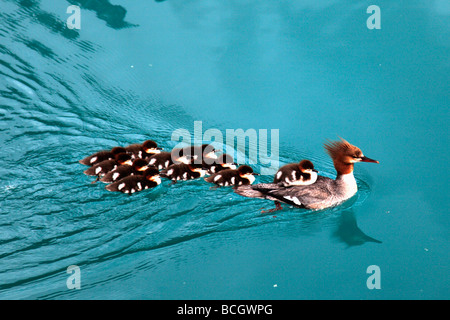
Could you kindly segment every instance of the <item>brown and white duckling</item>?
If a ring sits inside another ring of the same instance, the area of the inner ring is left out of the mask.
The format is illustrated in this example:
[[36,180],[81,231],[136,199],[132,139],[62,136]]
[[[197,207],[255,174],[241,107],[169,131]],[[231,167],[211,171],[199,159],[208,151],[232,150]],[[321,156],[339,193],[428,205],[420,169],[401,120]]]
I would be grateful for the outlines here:
[[299,163],[295,163],[287,164],[281,167],[276,173],[274,178],[273,183],[282,183],[286,186],[301,185],[309,185],[317,181],[318,174],[317,176],[318,171],[314,167],[313,163],[308,160],[303,160]]
[[125,153],[127,152],[125,148],[121,147],[115,147],[110,150],[103,150],[95,153],[79,161],[80,164],[92,166],[105,160],[107,160],[114,159],[117,154],[121,153]]
[[141,158],[145,158],[151,155],[156,154],[161,152],[161,148],[158,147],[156,142],[152,140],[149,140],[145,141],[141,144],[132,144],[124,148],[126,149],[128,153],[132,154],[132,158],[134,159]]
[[217,150],[215,150],[214,146],[210,144],[202,144],[204,145],[196,146],[189,146],[182,148],[182,155],[186,157],[188,160],[191,159],[195,161],[197,163],[201,163],[204,161],[213,160],[218,158],[217,153],[216,155]]
[[116,191],[124,193],[130,194],[158,186],[161,182],[159,175],[159,171],[155,168],[149,168],[144,171],[143,175],[131,175],[123,178],[113,183],[106,186],[107,191]]
[[110,171],[99,180],[106,183],[111,183],[119,180],[127,176],[132,175],[142,175],[145,170],[148,169],[148,164],[146,160],[142,159],[135,159],[131,165],[126,164],[120,165],[114,170]]
[[150,156],[146,158],[150,166],[154,166],[160,170],[168,168],[168,167],[173,164],[183,163],[187,164],[191,162],[184,153],[183,150],[184,149],[176,148],[169,152],[161,152]]
[[188,164],[183,163],[170,165],[169,167],[161,171],[161,176],[169,179],[175,182],[181,180],[187,180],[196,179],[204,176],[207,171],[203,169],[201,164],[196,164],[192,162]]
[[102,177],[109,172],[117,168],[118,166],[123,165],[132,165],[131,155],[126,153],[120,153],[115,156],[115,159],[111,160],[105,160],[99,163],[98,163],[83,172],[87,175],[93,176],[97,176],[97,180],[96,181],[101,177]]
[[208,161],[211,159],[207,159],[203,161],[203,168],[207,169],[209,175],[216,173],[225,169],[236,169],[237,167],[236,163],[234,162],[233,157],[227,154],[222,154],[216,159],[212,161]]
[[249,166],[243,165],[236,169],[225,169],[218,172],[204,179],[205,181],[216,184],[218,186],[233,186],[248,185],[252,184],[255,180],[255,175],[260,175],[253,172],[253,169]]

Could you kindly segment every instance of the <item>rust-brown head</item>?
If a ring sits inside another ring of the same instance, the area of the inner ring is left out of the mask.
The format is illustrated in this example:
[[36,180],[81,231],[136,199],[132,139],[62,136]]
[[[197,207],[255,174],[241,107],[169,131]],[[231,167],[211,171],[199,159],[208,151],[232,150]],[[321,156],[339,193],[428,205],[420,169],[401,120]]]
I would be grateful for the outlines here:
[[159,174],[159,170],[154,167],[148,167],[143,173],[144,176],[146,180],[152,181],[160,185],[161,181]]
[[241,165],[237,170],[240,177],[248,180],[251,185],[255,180],[255,176],[260,174],[254,172],[252,168],[250,166],[246,165]]
[[111,149],[111,152],[114,156],[120,153],[125,153],[127,152],[125,148],[121,147],[115,147]]
[[366,162],[379,163],[379,161],[371,159],[363,155],[363,152],[357,147],[351,144],[345,140],[341,138],[341,141],[330,141],[324,144],[325,149],[333,160],[334,165],[339,175],[340,174],[345,174],[353,172],[353,164],[357,162]]
[[132,165],[131,155],[126,153],[120,153],[116,155],[115,154],[115,158],[116,162],[120,165]]
[[313,163],[311,161],[307,160],[301,160],[299,164],[299,168],[302,173],[307,173],[318,172],[314,167]]
[[142,143],[142,147],[145,152],[149,154],[153,154],[160,153],[162,149],[157,146],[157,143],[152,140],[147,140]]
[[133,168],[137,171],[142,171],[142,172],[148,169],[149,167],[147,161],[143,159],[139,158],[140,159],[135,159],[132,164]]

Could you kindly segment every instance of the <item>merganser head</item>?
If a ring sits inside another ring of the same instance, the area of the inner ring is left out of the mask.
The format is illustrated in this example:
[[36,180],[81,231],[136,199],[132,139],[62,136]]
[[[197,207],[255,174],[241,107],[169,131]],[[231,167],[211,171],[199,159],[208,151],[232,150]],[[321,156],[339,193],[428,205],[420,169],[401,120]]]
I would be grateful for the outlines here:
[[148,140],[142,143],[142,148],[145,152],[149,154],[153,154],[160,153],[162,148],[158,148],[157,143],[152,140]]
[[237,169],[240,176],[248,175],[249,174],[253,174],[253,170],[250,166],[244,165],[242,165]]
[[189,164],[191,160],[190,159],[190,155],[188,158],[186,150],[181,148],[173,148],[171,152],[171,158],[173,163],[180,163]]
[[114,156],[121,153],[125,153],[127,152],[125,148],[121,147],[115,147],[111,149],[111,152]]
[[213,146],[209,144],[203,144],[201,147],[203,156],[206,158],[213,159],[218,159],[218,157],[215,150],[214,146]]
[[379,161],[375,160],[369,158],[364,156],[362,151],[357,147],[351,144],[345,140],[341,138],[341,141],[331,141],[324,144],[324,146],[330,156],[333,160],[336,169],[339,174],[345,174],[353,172],[353,164],[357,162],[366,162],[379,163]]
[[207,170],[203,169],[203,168],[202,164],[198,164],[194,162],[194,159],[191,159],[191,163],[189,163],[189,169],[193,172],[201,173],[199,174],[202,176],[204,176],[206,174]]
[[133,165],[131,155],[126,153],[120,153],[116,155],[115,154],[115,159],[119,164],[120,165],[130,165],[131,167],[132,163]]
[[307,173],[312,174],[313,172],[318,173],[318,172],[315,168],[314,170],[314,166],[312,162],[308,160],[302,160],[299,164],[300,171],[303,173]]
[[241,165],[237,170],[240,176],[241,177],[246,179],[250,181],[250,185],[251,184],[255,181],[255,175],[260,175],[258,174],[253,172],[253,169],[249,166],[245,165]]
[[150,167],[144,171],[144,174],[143,174],[146,179],[150,181],[153,181],[159,184],[161,182],[159,174],[159,172],[156,168],[152,167]]
[[148,162],[143,159],[137,159],[135,160],[134,160],[132,165],[135,170],[140,171],[144,171],[148,169]]
[[237,166],[233,159],[233,157],[227,154],[223,154],[219,157],[218,161],[218,165],[219,163],[222,167],[232,169],[236,169]]
[[202,169],[202,164],[199,164],[195,163],[192,159],[191,162],[189,164],[189,169],[192,171],[200,171],[198,170]]

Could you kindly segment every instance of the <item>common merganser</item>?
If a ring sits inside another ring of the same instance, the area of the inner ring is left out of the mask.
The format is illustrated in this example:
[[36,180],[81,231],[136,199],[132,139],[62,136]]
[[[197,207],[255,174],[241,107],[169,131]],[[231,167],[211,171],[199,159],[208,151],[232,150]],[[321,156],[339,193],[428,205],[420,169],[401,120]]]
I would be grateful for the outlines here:
[[131,175],[123,178],[113,183],[106,186],[106,189],[110,191],[119,191],[123,193],[133,194],[134,193],[146,189],[153,188],[157,186],[162,182],[159,176],[159,171],[155,168],[148,168],[143,175]]
[[233,186],[248,185],[252,184],[255,180],[255,175],[260,175],[253,172],[253,169],[249,166],[243,165],[236,169],[225,169],[218,172],[204,179],[207,182],[213,183],[219,186]]
[[365,157],[360,149],[341,138],[341,141],[328,142],[324,146],[326,150],[332,159],[337,173],[336,180],[321,176],[318,176],[317,180],[314,184],[299,186],[284,186],[281,184],[267,183],[248,186],[242,186],[235,188],[235,192],[243,196],[249,197],[260,198],[283,202],[297,207],[318,210],[338,205],[352,197],[357,191],[357,185],[353,173],[354,163],[361,162],[368,162],[379,163],[378,161]]

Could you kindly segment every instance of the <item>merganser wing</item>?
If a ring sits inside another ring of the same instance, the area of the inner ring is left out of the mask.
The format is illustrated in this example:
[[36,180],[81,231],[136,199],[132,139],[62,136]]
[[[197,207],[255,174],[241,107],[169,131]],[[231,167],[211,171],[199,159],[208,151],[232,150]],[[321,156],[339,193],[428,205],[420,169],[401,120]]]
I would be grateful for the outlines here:
[[281,184],[277,184],[269,183],[235,188],[235,192],[246,197],[250,197],[261,198],[271,200],[275,200],[295,206],[295,207],[313,209],[321,209],[328,206],[334,197],[333,187],[335,186],[335,181],[326,177],[319,176],[316,182],[311,185],[289,186],[284,186]]

